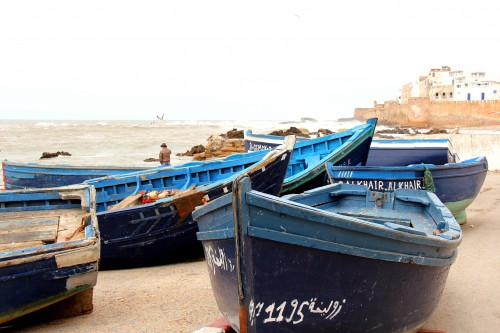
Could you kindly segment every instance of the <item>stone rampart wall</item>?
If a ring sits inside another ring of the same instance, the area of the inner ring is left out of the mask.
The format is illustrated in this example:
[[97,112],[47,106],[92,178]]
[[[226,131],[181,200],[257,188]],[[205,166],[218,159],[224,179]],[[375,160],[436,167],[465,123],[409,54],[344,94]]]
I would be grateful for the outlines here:
[[444,102],[436,101],[432,101],[426,97],[411,97],[406,104],[400,104],[396,101],[387,101],[383,104],[374,103],[374,107],[370,108],[355,108],[354,118],[363,121],[369,118],[377,117],[380,123],[395,126],[436,127],[477,126],[485,126],[500,125],[500,100],[478,101],[448,101]]

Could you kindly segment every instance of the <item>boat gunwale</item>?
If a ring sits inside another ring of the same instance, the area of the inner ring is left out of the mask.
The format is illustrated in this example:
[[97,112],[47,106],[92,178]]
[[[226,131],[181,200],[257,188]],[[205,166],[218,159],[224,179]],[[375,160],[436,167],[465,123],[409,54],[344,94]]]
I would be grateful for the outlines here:
[[[398,244],[406,244],[407,253],[400,253],[381,248],[371,248],[361,243],[357,245],[324,239],[312,238],[306,234],[295,234],[284,225],[281,230],[254,225],[250,219],[246,227],[249,235],[257,237],[280,241],[286,240],[296,245],[306,246],[331,251],[338,250],[345,253],[369,258],[401,262],[401,261],[424,265],[439,266],[451,265],[456,259],[458,246],[462,240],[462,235],[460,227],[452,217],[451,213],[430,194],[425,195],[434,203],[437,210],[436,214],[441,214],[442,218],[450,224],[447,231],[438,235],[428,232],[424,234],[416,234],[392,228],[386,225],[364,220],[360,217],[347,216],[293,201],[286,198],[273,196],[251,190],[244,195],[245,201],[248,206],[245,210],[249,211],[255,208],[260,217],[265,209],[276,215],[290,216],[299,220],[306,219],[310,222],[322,224],[327,228],[334,228],[347,234],[360,233],[368,235],[374,239],[385,239],[394,244],[390,247],[396,249]],[[220,240],[235,237],[234,224],[213,226],[208,230],[197,232],[197,240],[204,241]],[[209,205],[198,208],[194,214],[194,219],[211,213],[216,215],[215,211],[225,207],[230,209],[233,197],[229,194],[214,201]],[[402,201],[414,201],[406,197],[411,190],[398,190],[402,197]],[[449,249],[444,255],[435,254],[433,248]],[[326,192],[342,186],[338,185],[330,185],[324,187],[323,191]],[[351,188],[359,188],[368,193],[365,187],[352,185]],[[425,247],[428,251],[424,254],[419,247]],[[287,197],[301,196],[300,195],[290,195]]]
[[[390,237],[395,240],[400,240],[409,241],[418,240],[416,243],[427,245],[439,244],[439,246],[453,248],[457,247],[461,241],[462,235],[460,232],[460,238],[450,239],[430,233],[425,233],[425,235],[413,234],[388,227],[382,224],[366,221],[361,218],[341,214],[314,207],[291,200],[284,197],[275,197],[252,190],[247,194],[246,199],[249,205],[262,209],[271,210],[265,205],[272,205],[276,213],[284,214],[299,218],[303,218],[301,213],[296,213],[293,208],[299,208],[296,210],[308,211],[318,216],[318,218],[310,221],[312,222],[319,223],[348,230],[365,233],[373,233],[378,236]],[[442,204],[437,208],[445,213],[448,217],[452,214]],[[450,230],[460,230],[459,224],[455,225],[450,225]],[[337,219],[345,221],[328,223],[332,216]],[[327,186],[324,188],[334,188],[340,186],[337,184]],[[395,200],[400,200],[398,197],[399,188],[395,192]],[[389,235],[382,235],[381,233],[389,233]],[[358,185],[349,185],[354,186],[358,187]],[[370,230],[366,230],[367,226]],[[346,222],[351,223],[344,224]]]
[[[374,118],[368,121],[364,124],[340,133],[336,133],[337,137],[334,139],[337,140],[347,137],[349,138],[314,164],[311,168],[307,167],[303,170],[295,174],[285,178],[283,185],[283,192],[287,192],[292,190],[301,185],[305,182],[316,177],[323,172],[326,172],[326,164],[329,162],[334,162],[355,150],[361,142],[372,137],[375,130],[376,123],[376,119]],[[296,145],[308,146],[302,141]],[[308,145],[313,145],[310,141]],[[322,138],[327,138],[327,136],[323,136]]]
[[432,171],[439,171],[453,169],[462,169],[473,168],[483,166],[485,167],[484,170],[479,170],[475,173],[485,172],[488,171],[488,164],[486,156],[478,156],[473,158],[463,161],[455,163],[448,163],[440,165],[436,164],[423,163],[419,164],[414,164],[398,166],[336,166],[332,164],[328,163],[328,168],[337,171],[345,171],[349,170],[358,171],[364,171],[368,172],[373,171],[388,171],[386,172],[395,171],[420,172],[424,172],[426,168]]
[[[261,158],[257,160],[249,166],[233,173],[233,174],[228,177],[197,186],[190,194],[202,192],[206,194],[213,189],[222,188],[232,185],[235,178],[242,174],[247,174],[266,167],[268,165],[274,162],[278,156],[283,156],[283,154],[288,153],[292,154],[292,150],[295,140],[293,136],[288,139],[289,141],[286,143],[269,151],[260,151]],[[174,201],[181,196],[177,195],[172,196],[159,199],[154,202],[135,206],[127,207],[115,210],[105,210],[97,212],[97,216],[108,214],[113,215],[128,211],[132,211],[141,209],[145,207],[148,208],[171,206],[175,202]],[[97,200],[97,204],[108,204],[118,200],[111,198],[108,200],[101,199],[98,195]],[[101,186],[103,187],[98,187],[99,193],[103,188],[108,186]],[[123,194],[118,192],[115,196]],[[113,186],[119,186],[124,184],[120,184],[118,185],[110,185]],[[107,198],[112,197],[108,193]],[[242,163],[241,166],[243,166],[247,163]]]

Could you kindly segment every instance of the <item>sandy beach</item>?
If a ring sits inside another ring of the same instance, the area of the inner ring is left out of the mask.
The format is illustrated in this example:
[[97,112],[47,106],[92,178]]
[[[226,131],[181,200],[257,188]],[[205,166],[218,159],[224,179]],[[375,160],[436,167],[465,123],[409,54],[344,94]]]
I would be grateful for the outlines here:
[[[211,323],[221,316],[212,294],[206,264],[202,257],[190,261],[160,266],[99,272],[98,283],[94,290],[94,309],[91,313],[76,317],[49,321],[40,319],[26,325],[25,319],[12,324],[4,324],[4,332],[97,332],[192,332]],[[492,332],[500,327],[500,291],[497,287],[500,283],[500,243],[498,239],[500,235],[500,225],[497,220],[500,215],[500,171],[489,171],[484,185],[478,197],[468,209],[468,223],[462,226],[464,233],[463,241],[459,248],[458,258],[452,267],[439,305],[424,328],[444,331],[448,333]]]

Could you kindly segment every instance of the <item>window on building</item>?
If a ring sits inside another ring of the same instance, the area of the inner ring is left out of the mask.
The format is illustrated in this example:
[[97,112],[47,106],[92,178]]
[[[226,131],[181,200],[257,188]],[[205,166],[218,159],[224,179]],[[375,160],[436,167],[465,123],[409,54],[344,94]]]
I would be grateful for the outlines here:
[[436,99],[439,98],[439,93],[435,93],[435,97]]
[[449,95],[451,99],[453,96],[453,92],[450,92]]
[[442,94],[443,99],[444,98],[446,98],[446,94],[444,91]]
[[461,85],[457,85],[457,88],[461,88]]

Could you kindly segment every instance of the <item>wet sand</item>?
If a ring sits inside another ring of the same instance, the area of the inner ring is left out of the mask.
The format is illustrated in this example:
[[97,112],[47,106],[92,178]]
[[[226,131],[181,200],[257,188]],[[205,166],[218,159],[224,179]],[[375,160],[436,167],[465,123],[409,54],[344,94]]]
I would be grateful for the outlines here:
[[[69,318],[50,321],[36,321],[27,325],[22,320],[5,329],[0,332],[35,332],[39,333],[58,332],[78,333],[89,332],[191,332],[209,324],[221,316],[211,291],[208,272],[203,257],[192,261],[173,264],[124,270],[101,271],[94,292],[94,310],[90,314]],[[438,307],[424,327],[428,329],[440,330],[450,333],[492,332],[500,329],[500,220],[500,171],[490,171],[479,195],[467,211],[468,223],[463,226],[464,236],[456,262],[452,265],[445,289]]]

